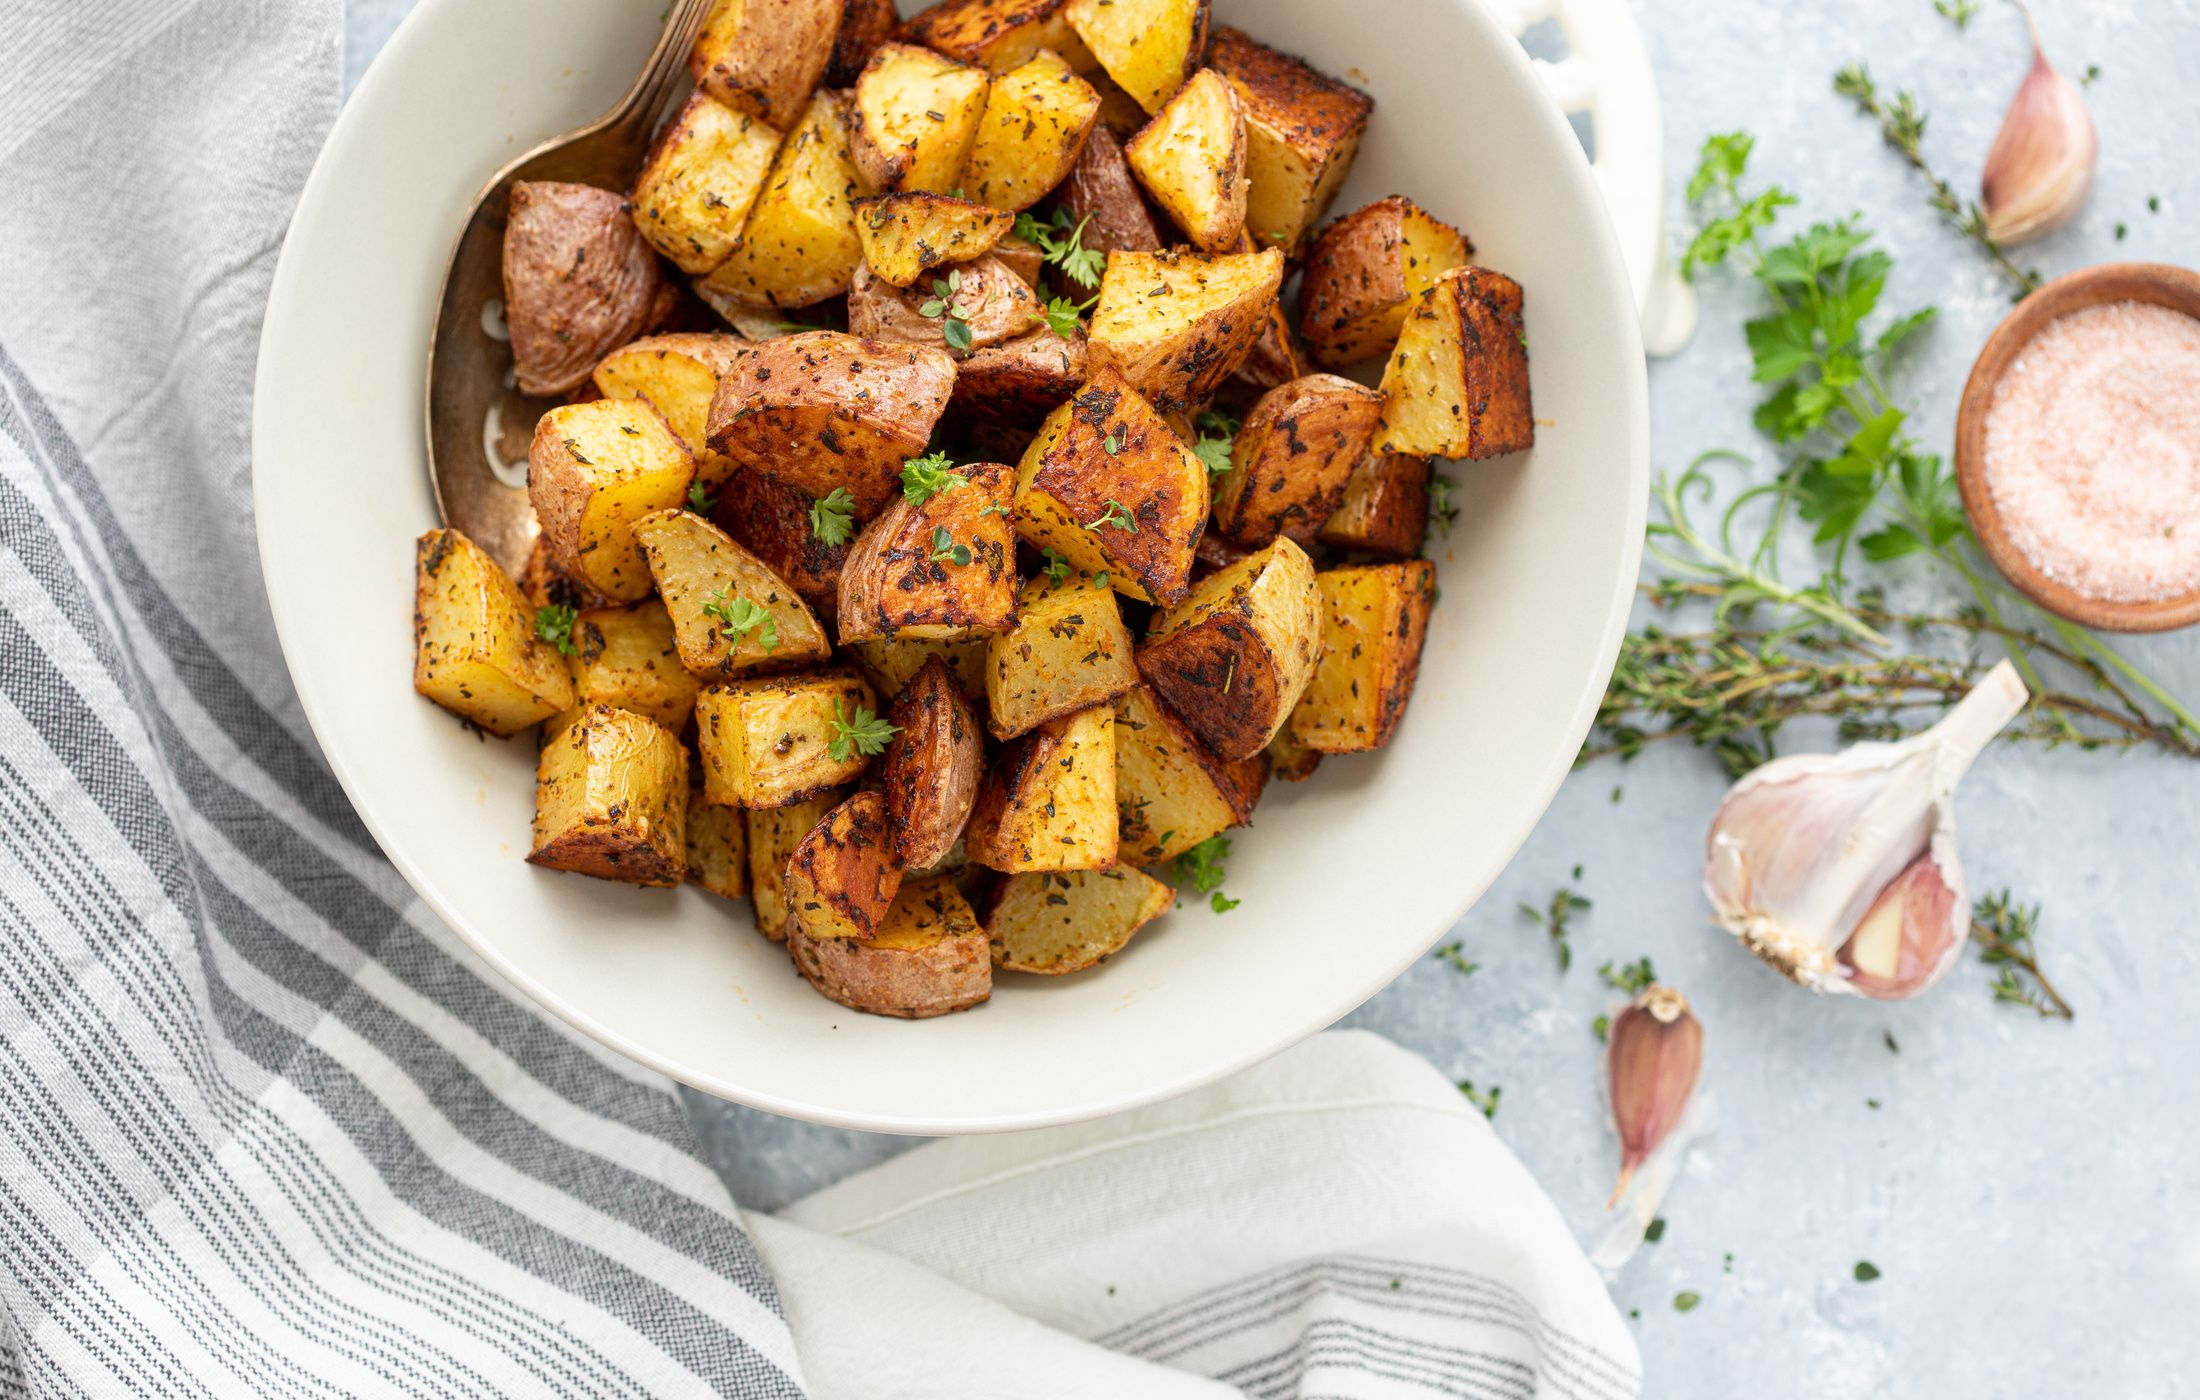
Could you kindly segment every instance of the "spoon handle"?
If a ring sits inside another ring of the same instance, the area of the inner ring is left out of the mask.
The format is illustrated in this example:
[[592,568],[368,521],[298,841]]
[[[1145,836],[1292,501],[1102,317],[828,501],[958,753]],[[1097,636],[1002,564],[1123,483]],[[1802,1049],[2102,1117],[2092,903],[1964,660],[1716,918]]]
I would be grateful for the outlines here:
[[645,148],[669,96],[684,77],[688,56],[716,0],[671,0],[660,37],[635,81],[607,123],[627,143],[638,149]]

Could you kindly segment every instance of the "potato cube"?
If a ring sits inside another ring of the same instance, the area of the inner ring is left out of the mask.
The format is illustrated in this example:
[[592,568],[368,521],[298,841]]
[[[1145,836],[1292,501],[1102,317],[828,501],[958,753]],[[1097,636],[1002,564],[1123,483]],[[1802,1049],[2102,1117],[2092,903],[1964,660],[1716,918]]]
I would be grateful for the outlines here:
[[717,101],[783,130],[799,119],[834,52],[842,21],[842,0],[719,0],[690,53],[689,68],[700,88]]
[[897,732],[887,748],[882,773],[893,849],[898,859],[913,870],[936,868],[950,858],[972,810],[984,760],[985,740],[970,700],[943,661],[935,657],[893,698],[889,718]]
[[633,605],[582,610],[576,615],[570,638],[576,650],[569,660],[579,703],[606,704],[641,715],[677,734],[686,728],[701,682],[681,664],[672,620],[659,600],[647,599]]
[[868,185],[874,189],[946,191],[957,187],[985,107],[989,81],[986,72],[924,49],[890,42],[876,51],[855,84],[854,158]]
[[1082,226],[1082,246],[1110,253],[1118,251],[1152,252],[1163,248],[1161,237],[1124,155],[1120,141],[1106,124],[1095,124],[1059,197],[1073,228]]
[[812,939],[841,938],[868,939],[878,934],[902,881],[903,865],[894,853],[883,795],[875,791],[858,792],[825,816],[797,845],[785,872],[784,899],[795,928]]
[[1208,46],[1210,0],[1069,0],[1064,15],[1099,64],[1147,113],[1155,113],[1194,72]]
[[1025,445],[1045,417],[1070,399],[1085,382],[1088,362],[1086,340],[1081,333],[1066,339],[1043,325],[1028,334],[999,344],[978,348],[960,360],[950,410],[975,427],[1003,430],[1018,449]]
[[943,641],[1004,630],[1015,622],[1016,566],[1012,468],[997,464],[977,464],[956,470],[964,484],[934,493],[918,504],[904,494],[861,533],[843,568],[838,613],[839,636],[844,642],[902,636]]
[[1039,872],[1012,875],[1001,886],[986,924],[994,965],[1003,970],[1043,975],[1062,975],[1088,969],[1120,951],[1140,928],[1175,907],[1175,890],[1135,868],[1128,866],[1106,871]]
[[882,926],[871,940],[811,937],[799,927],[790,928],[789,949],[798,970],[822,995],[835,1002],[869,1014],[915,1019],[962,1011],[985,1001],[990,996],[992,967],[986,935],[951,877],[905,883],[893,903]]
[[845,651],[866,671],[881,694],[897,694],[934,655],[940,657],[971,699],[983,699],[986,694],[986,673],[989,638],[984,636],[953,640],[936,640],[899,637],[845,643]]
[[708,520],[684,509],[654,512],[636,522],[635,532],[647,552],[651,571],[673,623],[682,665],[698,676],[720,678],[761,669],[784,669],[828,657],[831,648],[821,624],[793,588]]
[[659,135],[630,196],[634,221],[646,240],[688,274],[709,274],[732,253],[780,144],[781,132],[755,118],[721,104],[698,91]]
[[508,737],[573,705],[573,685],[561,655],[537,636],[536,615],[511,579],[474,543],[455,530],[439,529],[422,534],[416,546],[415,690],[490,733]]
[[907,29],[909,39],[956,59],[1001,74],[1020,67],[1044,49],[1060,55],[1074,72],[1094,71],[1098,65],[1064,15],[1067,0],[941,0],[909,18]]
[[1375,451],[1465,459],[1485,458],[1532,448],[1535,433],[1521,285],[1506,276],[1477,266],[1449,271],[1415,302],[1383,376],[1384,409],[1374,442]]
[[706,796],[711,802],[754,809],[785,806],[856,778],[874,755],[845,736],[845,726],[858,723],[866,710],[875,713],[876,701],[871,688],[852,672],[830,671],[802,675],[748,679],[707,686],[696,701],[697,738],[703,764]]
[[1202,406],[1244,361],[1266,329],[1282,283],[1283,255],[1271,249],[1255,254],[1207,254],[1178,250],[1157,253],[1117,252],[1110,255],[1089,330],[1089,358],[1095,374],[1104,366],[1116,369],[1163,413]]
[[861,183],[851,149],[852,130],[845,98],[822,90],[813,96],[807,113],[780,146],[743,227],[740,242],[700,286],[705,300],[724,299],[753,307],[804,308],[845,292],[862,257],[853,214]]
[[1307,257],[1301,293],[1301,330],[1313,358],[1325,367],[1341,369],[1388,353],[1400,336],[1410,306],[1450,270],[1466,265],[1474,249],[1463,234],[1402,197],[1392,196],[1348,214],[1323,230]]
[[818,536],[814,516],[816,503],[810,495],[759,473],[747,472],[723,485],[711,514],[712,521],[777,576],[790,585],[822,620],[831,621],[837,609],[839,576],[852,540],[829,544]]
[[1102,704],[1045,723],[1005,746],[983,783],[963,839],[972,862],[1002,872],[1112,868],[1118,859],[1113,705]]
[[1221,832],[1248,822],[1268,775],[1262,755],[1230,762],[1217,758],[1182,720],[1148,687],[1141,684],[1124,693],[1116,702],[1117,795],[1120,853],[1130,863],[1149,866],[1175,858]]
[[855,225],[866,263],[876,275],[899,289],[918,286],[935,267],[980,258],[998,245],[1014,226],[1013,214],[967,199],[925,191],[911,191],[859,199],[855,205]]
[[1128,143],[1124,154],[1134,174],[1195,247],[1210,253],[1235,252],[1246,229],[1247,196],[1245,123],[1236,89],[1211,69],[1201,69],[1171,97],[1149,124]]
[[1326,211],[1348,174],[1375,103],[1363,93],[1324,74],[1299,59],[1262,45],[1238,29],[1225,26],[1216,28],[1207,62],[1234,86],[1242,102],[1247,132],[1247,173],[1252,184],[1246,212],[1246,229],[1260,244],[1290,251]]
[[696,471],[691,454],[657,409],[640,400],[603,399],[551,408],[538,422],[529,453],[529,497],[559,568],[609,599],[628,603],[646,596],[653,588],[645,556],[633,533],[632,523],[650,511],[683,506]]
[[520,181],[511,187],[502,251],[503,306],[519,391],[532,396],[560,395],[585,383],[597,359],[631,340],[663,317],[677,294],[662,274],[661,265],[630,217],[626,199],[616,191],[566,182]]
[[1204,579],[1185,600],[1158,618],[1135,656],[1143,678],[1221,760],[1235,760],[1258,754],[1287,720],[1314,671],[1321,639],[1320,601],[1312,561],[1294,541],[1281,536],[1267,548]]
[[688,794],[688,756],[685,747],[666,729],[643,717],[604,704],[586,707],[542,749],[538,762],[537,802],[530,862],[540,866],[635,884],[671,886],[685,879],[685,822]]
[[1031,288],[1003,262],[989,255],[970,262],[938,270],[928,283],[900,291],[867,267],[859,268],[848,296],[849,332],[860,337],[899,344],[925,345],[960,358],[1018,339],[1045,327],[1044,308]]
[[747,893],[749,880],[746,823],[743,810],[707,802],[699,789],[690,789],[685,827],[687,879],[727,899],[738,899]]
[[1288,726],[1294,741],[1323,754],[1375,750],[1388,743],[1412,695],[1435,591],[1435,567],[1425,559],[1408,562],[1332,570],[1318,575],[1323,620],[1321,657]]
[[1061,579],[1042,574],[1024,583],[1013,628],[990,639],[984,666],[990,731],[1001,740],[1017,736],[1044,722],[1111,700],[1138,682],[1132,638],[1120,614],[1114,590],[1089,575],[1065,570]]
[[1354,469],[1339,505],[1322,527],[1318,539],[1334,548],[1360,551],[1405,559],[1420,554],[1426,536],[1429,516],[1430,463],[1424,456],[1368,454]]
[[785,942],[790,921],[785,898],[785,872],[789,860],[803,839],[841,803],[840,789],[831,789],[782,807],[743,811],[737,808],[717,808],[745,819],[750,886],[758,930],[773,942]]
[[1304,377],[1270,391],[1249,412],[1233,443],[1232,468],[1216,480],[1214,518],[1217,531],[1238,544],[1256,548],[1282,533],[1303,544],[1313,540],[1319,528],[1340,503],[1354,467],[1366,456],[1383,403],[1383,396],[1352,381],[1328,373]]
[[1038,203],[1070,174],[1099,115],[1100,95],[1077,75],[1066,60],[1052,51],[1042,51],[995,80],[963,176],[963,185],[975,198],[1000,209],[1022,211]]
[[696,463],[696,479],[711,486],[730,473],[734,464],[707,446],[707,416],[720,372],[743,351],[743,342],[730,334],[676,333],[651,336],[630,343],[599,361],[591,379],[604,398],[645,400],[658,410],[686,446]]
[[842,89],[850,88],[877,48],[896,37],[902,23],[894,0],[842,0],[842,13],[839,31],[822,81],[827,88]]

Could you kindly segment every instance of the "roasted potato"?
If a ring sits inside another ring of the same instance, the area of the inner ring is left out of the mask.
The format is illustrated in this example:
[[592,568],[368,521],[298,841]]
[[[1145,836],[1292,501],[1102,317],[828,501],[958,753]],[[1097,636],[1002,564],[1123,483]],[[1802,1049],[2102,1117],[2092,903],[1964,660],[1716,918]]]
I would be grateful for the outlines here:
[[1403,454],[1386,455],[1369,453],[1353,470],[1340,504],[1323,525],[1317,539],[1334,548],[1408,559],[1420,553],[1426,537],[1430,510],[1429,491],[1431,469],[1427,458]]
[[652,251],[629,216],[625,198],[616,192],[578,184],[551,182],[519,182],[511,189],[502,256],[504,313],[520,391],[532,395],[560,395],[586,382],[593,366],[604,354],[634,339],[663,315],[673,294]]
[[[1290,320],[1279,298],[1267,316],[1264,328],[1230,382],[1263,393],[1306,374]],[[1250,238],[1243,238],[1239,252],[1253,251]]]
[[1078,76],[1064,56],[1044,49],[993,81],[978,131],[963,172],[963,186],[977,199],[1000,209],[1021,211],[1038,203],[1070,174],[1099,115],[1100,95]]
[[947,191],[957,186],[985,108],[989,83],[986,72],[922,48],[890,41],[876,51],[855,83],[853,154],[864,179],[872,189]]
[[1149,866],[1175,858],[1221,832],[1248,823],[1266,782],[1267,764],[1260,754],[1234,761],[1220,760],[1146,685],[1137,685],[1116,700],[1116,788],[1120,857],[1130,863]]
[[1044,268],[1044,251],[1036,245],[1012,233],[995,246],[991,253],[1004,263],[1035,291],[1039,289]]
[[1217,531],[1239,545],[1261,546],[1281,533],[1303,544],[1313,540],[1320,526],[1338,506],[1354,468],[1366,456],[1384,400],[1382,395],[1336,375],[1315,374],[1271,390],[1249,412],[1234,440],[1231,470],[1221,474],[1215,486],[1214,524]]
[[688,64],[698,86],[715,100],[783,131],[800,117],[834,52],[842,21],[842,0],[719,0],[697,39]]
[[1205,254],[1176,250],[1153,253],[1119,252],[1111,254],[1088,332],[1092,368],[1113,367],[1162,413],[1204,404],[1245,359],[1262,335],[1282,284],[1283,256],[1273,249],[1256,254]]
[[649,594],[652,584],[646,560],[633,532],[633,522],[651,511],[684,504],[696,469],[685,445],[657,410],[641,400],[602,399],[552,408],[538,422],[529,453],[529,497],[558,567],[612,601],[635,601]]
[[1213,70],[1203,68],[1181,87],[1125,148],[1127,163],[1147,191],[1200,251],[1215,253],[1235,251],[1246,228],[1247,195],[1245,123],[1236,89]]
[[598,362],[591,378],[604,399],[642,399],[654,406],[686,445],[696,464],[696,479],[710,485],[722,480],[733,468],[733,463],[707,448],[707,413],[721,371],[745,349],[745,343],[732,335],[689,332],[649,336],[622,347]]
[[1242,103],[1248,145],[1246,171],[1252,185],[1245,215],[1248,232],[1263,245],[1291,251],[1328,208],[1348,174],[1375,103],[1363,93],[1324,74],[1299,59],[1262,45],[1236,28],[1216,27],[1207,62],[1234,87]]
[[1208,46],[1209,0],[1069,0],[1064,15],[1097,62],[1147,113],[1156,112],[1197,69]]
[[556,563],[549,542],[538,533],[520,574],[515,581],[531,610],[553,605],[578,609],[605,605],[607,601],[584,584],[565,573]]
[[792,587],[710,521],[685,509],[653,512],[635,523],[634,532],[646,551],[650,571],[674,626],[679,656],[686,669],[701,677],[720,679],[759,669],[788,669],[830,656],[831,645],[817,618]]
[[842,14],[838,33],[822,81],[829,88],[850,88],[877,48],[894,38],[901,24],[894,0],[842,0]]
[[1311,778],[1319,765],[1323,755],[1295,742],[1287,723],[1270,742],[1263,754],[1270,777],[1289,782],[1302,782]]
[[855,204],[856,226],[866,264],[878,277],[898,288],[912,288],[927,280],[927,274],[946,264],[971,261],[988,253],[1010,233],[1016,221],[1011,213],[951,195],[919,190],[860,199]]
[[805,308],[846,291],[862,258],[854,211],[861,184],[851,150],[851,130],[845,98],[822,90],[813,95],[807,112],[779,148],[742,229],[740,242],[698,288],[706,300],[729,300],[752,307]]
[[1103,70],[1087,74],[1087,79],[1101,95],[1099,127],[1107,129],[1120,141],[1128,140],[1150,120],[1151,113]]
[[1208,471],[1144,399],[1112,369],[1100,369],[1078,395],[1049,416],[1019,465],[1016,501],[1018,533],[1036,548],[1053,549],[1074,567],[1107,577],[1112,588],[1143,601],[1174,602],[1188,590],[1194,545],[1205,525],[1209,504]]
[[1394,195],[1354,211],[1325,228],[1307,256],[1300,295],[1301,333],[1315,362],[1335,370],[1386,354],[1397,343],[1410,306],[1449,270],[1466,265],[1474,250],[1462,232],[1434,218],[1409,200]]
[[990,996],[992,968],[987,938],[951,876],[906,883],[894,901],[883,926],[870,941],[812,937],[800,928],[789,929],[789,948],[799,972],[825,997],[853,1009],[872,1014],[917,1019],[967,1010]]
[[1312,677],[1288,724],[1293,741],[1308,749],[1325,753],[1350,753],[1377,749],[1388,743],[1412,694],[1435,592],[1435,567],[1426,560],[1331,570],[1317,576],[1322,612],[1322,651]]
[[832,811],[800,841],[788,862],[783,895],[794,929],[810,938],[871,938],[879,932],[902,880],[903,866],[893,852],[884,797],[876,791],[857,792]]
[[687,879],[724,898],[739,899],[747,893],[749,884],[746,819],[741,809],[709,803],[698,788],[691,788],[686,812],[685,837]]
[[1044,49],[1060,55],[1075,72],[1095,70],[1097,64],[1063,14],[1066,0],[941,0],[912,16],[905,27],[909,39],[956,59],[1001,74],[1021,66]]
[[1175,906],[1175,890],[1132,866],[1112,870],[1025,873],[1007,877],[996,894],[986,925],[994,965],[1001,970],[1043,975],[1062,975],[1089,969],[1120,951],[1137,931]]
[[898,731],[889,744],[883,764],[884,791],[893,852],[903,865],[915,871],[940,865],[960,839],[974,803],[983,767],[985,740],[975,711],[959,682],[936,655],[895,695],[888,718]]
[[[1044,324],[1043,307],[1029,286],[1001,261],[990,256],[938,271],[928,284],[901,291],[866,267],[859,268],[849,294],[849,333],[872,340],[929,346],[959,356],[1021,338]],[[950,316],[959,323],[958,344],[948,341]]]
[[800,842],[842,802],[839,788],[828,790],[782,807],[763,809],[713,808],[734,813],[745,822],[749,881],[758,931],[773,942],[786,942],[790,921],[785,896],[786,865]]
[[1005,343],[975,349],[959,362],[950,411],[969,422],[1031,433],[1048,414],[1070,399],[1086,380],[1087,346],[1082,332],[1066,339],[1045,326]]
[[982,636],[956,640],[924,640],[900,636],[890,639],[848,642],[845,649],[872,679],[880,694],[892,695],[902,690],[935,655],[945,664],[967,696],[977,701],[986,695],[986,661],[989,638]]
[[697,91],[660,134],[632,190],[632,217],[645,238],[664,256],[689,274],[709,274],[734,251],[753,203],[764,184],[781,141],[781,131]]
[[575,650],[569,659],[577,700],[583,705],[605,703],[646,717],[676,734],[684,730],[701,683],[681,662],[672,621],[663,604],[654,598],[630,605],[587,609],[576,613],[569,639]]
[[1114,132],[1104,124],[1094,126],[1061,193],[1062,204],[1081,231],[1083,246],[1105,252],[1128,251],[1157,251],[1164,245]]
[[846,737],[843,725],[854,724],[876,706],[871,688],[851,671],[837,670],[800,675],[748,679],[707,686],[696,701],[697,738],[704,769],[706,798],[712,802],[755,809],[784,806],[852,780],[868,765],[870,754]]
[[978,464],[957,469],[965,485],[935,493],[917,504],[906,493],[862,531],[841,572],[837,632],[843,642],[902,636],[946,640],[1005,630],[1015,622],[1016,568],[1012,470],[1003,464]]
[[1415,301],[1381,380],[1385,403],[1373,445],[1376,452],[1476,460],[1532,448],[1535,433],[1521,285],[1502,274],[1472,266],[1449,271]]
[[670,886],[685,880],[685,822],[688,794],[688,754],[673,734],[646,718],[606,705],[587,707],[543,747],[538,762],[537,801],[530,864],[635,884]]
[[421,535],[416,547],[415,690],[491,734],[509,736],[574,705],[574,689],[565,663],[557,651],[538,637],[535,613],[504,570],[459,531],[438,528]]
[[951,394],[955,371],[949,355],[927,347],[886,344],[827,330],[785,336],[760,344],[723,375],[709,417],[711,447],[743,465],[817,498],[844,487],[853,499],[858,518],[874,517],[899,490],[902,464],[923,452]]
[[1104,703],[1043,724],[1008,744],[984,779],[963,839],[972,862],[1002,872],[1112,868],[1118,860],[1113,707]]
[[1316,668],[1321,636],[1320,600],[1312,562],[1296,542],[1281,536],[1267,548],[1203,580],[1188,598],[1159,617],[1135,656],[1143,678],[1221,760],[1234,760],[1257,755],[1287,720]]
[[1017,736],[1048,720],[1107,702],[1138,682],[1132,638],[1121,616],[1114,591],[1087,574],[1070,572],[1059,580],[1042,574],[1023,585],[1015,628],[994,636],[987,645],[985,684],[990,729],[996,739]]
[[819,538],[813,518],[814,499],[806,493],[751,471],[723,485],[711,512],[712,521],[794,589],[821,619],[830,620],[837,609],[839,577],[852,541],[830,544]]

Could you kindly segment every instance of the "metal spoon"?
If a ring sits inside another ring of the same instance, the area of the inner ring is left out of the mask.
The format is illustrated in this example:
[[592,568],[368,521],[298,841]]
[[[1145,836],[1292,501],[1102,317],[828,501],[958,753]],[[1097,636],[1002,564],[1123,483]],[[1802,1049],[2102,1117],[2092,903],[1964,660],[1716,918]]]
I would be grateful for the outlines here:
[[685,61],[714,0],[671,0],[659,39],[635,83],[613,110],[592,124],[541,144],[498,171],[477,197],[455,243],[431,334],[426,371],[425,421],[429,470],[442,521],[467,535],[517,578],[539,529],[525,491],[527,442],[548,400],[525,397],[514,387],[512,354],[501,323],[502,247],[510,188],[518,181],[566,181],[624,190],[641,166],[659,116],[684,75]]

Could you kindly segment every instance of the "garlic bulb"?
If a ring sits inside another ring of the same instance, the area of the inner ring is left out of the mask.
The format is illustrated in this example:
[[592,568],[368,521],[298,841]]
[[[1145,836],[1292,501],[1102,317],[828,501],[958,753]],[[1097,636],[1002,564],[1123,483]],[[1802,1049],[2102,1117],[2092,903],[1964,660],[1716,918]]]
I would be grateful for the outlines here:
[[1996,242],[2010,245],[2039,237],[2063,225],[2083,207],[2090,195],[2098,159],[2098,134],[2078,86],[2059,73],[2047,60],[2032,14],[2020,4],[2033,42],[2033,63],[2004,119],[1986,160],[1981,193],[1987,236]]
[[1613,1020],[1609,1029],[1607,1062],[1612,1113],[1622,1149],[1621,1168],[1608,1208],[1616,1206],[1637,1170],[1682,1119],[1695,1088],[1702,1062],[1703,1030],[1684,996],[1674,989],[1653,983]]
[[1899,743],[1860,743],[1838,754],[1791,756],[1766,764],[1738,781],[1723,800],[1709,831],[1703,882],[1718,922],[1751,950],[1801,985],[1893,1001],[1916,996],[1947,972],[1969,936],[1970,908],[1957,851],[1953,796],[1959,778],[2030,697],[2009,662],[2003,661],[1931,730]]

